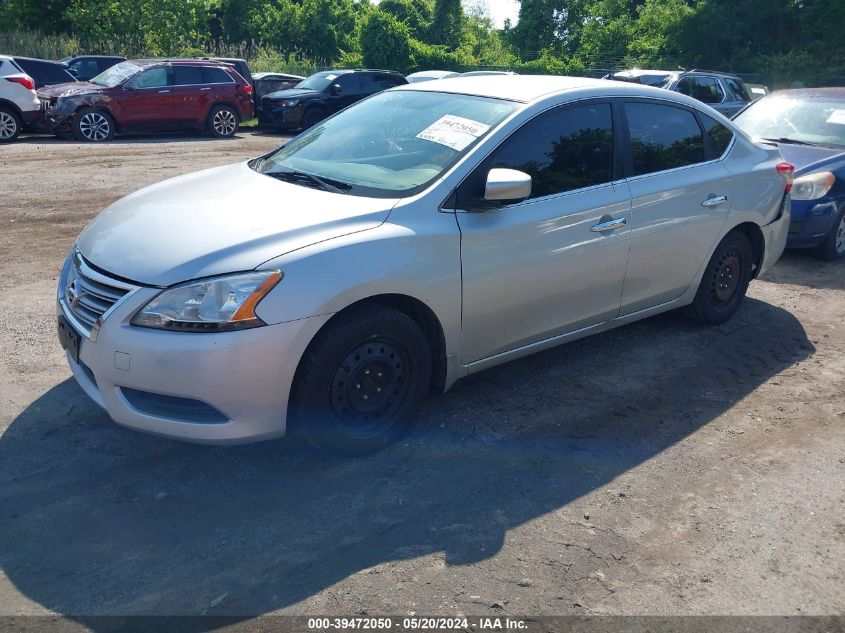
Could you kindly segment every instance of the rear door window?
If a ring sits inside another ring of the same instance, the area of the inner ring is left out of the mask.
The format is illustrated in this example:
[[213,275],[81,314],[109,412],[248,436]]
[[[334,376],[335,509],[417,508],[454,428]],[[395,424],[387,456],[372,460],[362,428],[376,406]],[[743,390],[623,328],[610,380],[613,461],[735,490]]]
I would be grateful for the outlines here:
[[690,165],[706,161],[702,131],[693,113],[681,108],[650,103],[640,103],[630,102],[625,104],[625,110],[628,121],[634,175],[641,175]]
[[200,67],[194,66],[190,66],[174,65],[172,68],[172,74],[173,78],[172,83],[177,86],[183,86],[198,85],[203,83],[202,70]]

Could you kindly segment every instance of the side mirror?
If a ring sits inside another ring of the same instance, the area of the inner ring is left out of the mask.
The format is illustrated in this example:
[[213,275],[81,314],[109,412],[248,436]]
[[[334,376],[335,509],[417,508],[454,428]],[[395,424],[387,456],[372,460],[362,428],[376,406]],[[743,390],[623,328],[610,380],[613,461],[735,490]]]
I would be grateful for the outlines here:
[[342,89],[340,85],[338,84],[333,84],[331,88],[331,93],[332,95],[336,95],[340,94]]
[[485,201],[495,202],[521,200],[529,197],[532,189],[532,180],[530,175],[521,171],[502,168],[495,168],[490,170],[487,177],[484,197]]
[[132,91],[136,90],[136,87],[130,82],[128,82],[123,85],[123,90],[128,91]]
[[79,70],[73,67],[67,67],[66,69],[69,73],[78,78],[79,74]]

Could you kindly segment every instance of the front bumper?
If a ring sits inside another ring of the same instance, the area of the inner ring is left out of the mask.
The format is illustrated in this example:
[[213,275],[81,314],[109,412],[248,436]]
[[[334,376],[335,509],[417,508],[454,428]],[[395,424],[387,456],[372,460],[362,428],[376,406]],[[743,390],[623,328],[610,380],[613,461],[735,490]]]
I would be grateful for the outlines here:
[[271,104],[263,103],[261,107],[257,112],[260,125],[279,128],[288,128],[292,129],[301,127],[305,108],[301,105],[291,107],[285,106],[274,106],[271,101]]
[[[128,323],[135,313],[158,293],[159,289],[140,287],[120,300],[102,322],[94,341],[83,332],[78,364],[67,354],[71,371],[83,390],[119,424],[136,430],[179,440],[210,444],[234,444],[258,441],[284,435],[289,394],[296,367],[308,343],[330,315],[310,318],[246,330],[215,333],[179,333],[133,326]],[[59,292],[59,310],[67,319],[72,319]],[[214,409],[220,414],[215,420],[203,414]]]
[[831,198],[822,198],[821,200],[805,201],[793,201],[792,206],[793,212],[787,242],[787,248],[808,248],[817,246],[824,241],[834,226],[839,210],[838,201]]

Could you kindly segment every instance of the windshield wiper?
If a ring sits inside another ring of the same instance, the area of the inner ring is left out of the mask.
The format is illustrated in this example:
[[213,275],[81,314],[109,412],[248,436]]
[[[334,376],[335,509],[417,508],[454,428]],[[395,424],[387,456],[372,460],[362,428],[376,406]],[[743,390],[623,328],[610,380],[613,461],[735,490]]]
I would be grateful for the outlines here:
[[761,140],[774,143],[780,143],[800,145],[815,145],[817,144],[786,137],[780,137],[778,138],[763,138],[759,139]]
[[265,175],[290,182],[309,183],[313,186],[315,185],[320,189],[337,193],[346,193],[352,186],[337,180],[323,178],[310,173],[294,170],[271,170],[262,172]]

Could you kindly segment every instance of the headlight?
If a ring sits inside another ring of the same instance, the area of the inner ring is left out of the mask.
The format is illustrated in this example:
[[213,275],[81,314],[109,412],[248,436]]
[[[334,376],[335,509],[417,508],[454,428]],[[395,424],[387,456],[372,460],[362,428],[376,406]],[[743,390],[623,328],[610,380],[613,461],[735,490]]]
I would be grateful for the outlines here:
[[281,101],[281,105],[285,107],[293,107],[299,105],[300,101],[299,99],[285,99]]
[[826,195],[835,183],[835,176],[829,172],[821,172],[799,177],[794,180],[791,192],[791,198],[794,200],[814,200],[822,197]]
[[196,332],[225,331],[248,328],[265,325],[255,314],[255,307],[282,277],[281,271],[263,271],[228,276],[187,283],[164,290],[134,316],[131,323],[138,326],[172,330]]

